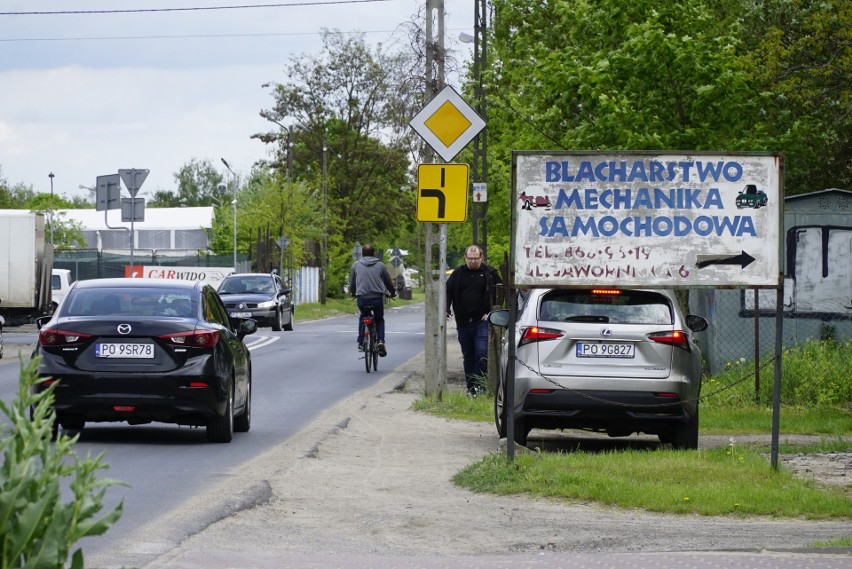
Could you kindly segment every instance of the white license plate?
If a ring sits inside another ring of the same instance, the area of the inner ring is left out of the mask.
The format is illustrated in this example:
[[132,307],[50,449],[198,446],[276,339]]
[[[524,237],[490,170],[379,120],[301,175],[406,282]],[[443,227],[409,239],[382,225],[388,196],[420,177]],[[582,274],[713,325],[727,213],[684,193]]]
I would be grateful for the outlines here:
[[631,343],[596,343],[578,342],[576,345],[576,356],[579,358],[635,358],[635,346]]
[[230,314],[229,314],[231,318],[251,318],[252,314],[251,312],[230,312]]
[[155,357],[155,347],[153,344],[131,343],[97,343],[95,347],[95,355],[99,358],[115,358],[138,359],[151,359]]

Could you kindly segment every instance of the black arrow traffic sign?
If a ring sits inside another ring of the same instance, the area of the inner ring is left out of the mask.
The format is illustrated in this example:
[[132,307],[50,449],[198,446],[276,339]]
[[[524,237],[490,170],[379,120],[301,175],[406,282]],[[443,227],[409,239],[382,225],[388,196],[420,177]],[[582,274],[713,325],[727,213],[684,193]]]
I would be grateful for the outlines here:
[[744,251],[741,251],[741,254],[733,256],[699,256],[700,260],[696,263],[697,268],[703,268],[712,265],[741,265],[742,270],[756,259]]

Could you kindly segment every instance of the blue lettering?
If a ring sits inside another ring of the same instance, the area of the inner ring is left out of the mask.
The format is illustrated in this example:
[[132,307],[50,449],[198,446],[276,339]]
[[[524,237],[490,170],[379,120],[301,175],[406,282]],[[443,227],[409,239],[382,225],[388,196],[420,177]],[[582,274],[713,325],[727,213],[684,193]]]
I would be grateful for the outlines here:
[[643,162],[634,162],[629,175],[628,181],[632,182],[637,180],[647,182],[648,178]]
[[685,217],[681,216],[676,216],[674,220],[675,222],[675,228],[674,232],[675,236],[680,237],[688,235],[690,231],[691,227],[689,219]]
[[613,162],[610,163],[610,181],[624,181],[626,174],[626,162],[622,161],[617,163]]
[[723,203],[721,198],[721,194],[718,188],[710,188],[708,192],[707,198],[704,204],[704,209],[709,209],[714,206],[717,209],[723,209]]
[[633,204],[633,209],[637,209],[641,207],[652,210],[653,206],[648,188],[640,188],[637,193],[635,200]]
[[[551,161],[545,162],[546,181],[551,183],[556,182],[562,181],[560,178],[560,163]],[[564,162],[561,164],[565,164]]]
[[[693,222],[693,228],[694,232],[701,236],[707,236],[712,232],[713,228],[713,223],[711,219],[707,216],[698,216]],[[718,234],[718,228],[717,230],[717,236]]]
[[582,161],[576,177],[576,182],[584,181],[595,182],[594,171],[591,163],[587,161]]
[[665,217],[658,217],[653,220],[654,233],[659,236],[665,236],[669,235],[672,231],[672,219]]
[[593,217],[589,219],[585,224],[582,218],[575,218],[571,234],[572,237],[576,237],[580,233],[587,235],[590,233],[595,237],[599,237],[598,230]]
[[564,207],[569,208],[584,209],[583,204],[580,198],[579,193],[576,189],[571,191],[570,195],[566,195],[565,190],[560,188],[557,198],[555,208],[559,209]]
[[658,162],[651,162],[650,167],[651,167],[651,171],[650,182],[664,182],[664,165]]
[[604,216],[600,221],[598,226],[600,231],[605,237],[609,237],[617,233],[619,229],[618,221],[615,217],[611,216]]

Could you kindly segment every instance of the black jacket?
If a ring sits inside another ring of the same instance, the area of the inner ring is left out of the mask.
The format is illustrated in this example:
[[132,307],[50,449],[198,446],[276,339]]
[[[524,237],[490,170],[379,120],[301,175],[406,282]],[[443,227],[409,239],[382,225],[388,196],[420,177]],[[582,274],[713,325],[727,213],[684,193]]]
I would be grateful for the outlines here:
[[446,283],[447,293],[447,314],[454,314],[457,325],[462,326],[469,324],[472,320],[480,320],[496,303],[496,286],[502,282],[496,268],[483,264],[476,270],[469,269],[465,263],[453,271]]

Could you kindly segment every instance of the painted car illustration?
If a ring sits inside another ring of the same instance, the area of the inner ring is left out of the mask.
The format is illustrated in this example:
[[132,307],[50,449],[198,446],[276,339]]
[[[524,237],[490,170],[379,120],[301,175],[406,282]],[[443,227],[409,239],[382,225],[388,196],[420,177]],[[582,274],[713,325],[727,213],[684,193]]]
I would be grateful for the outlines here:
[[530,210],[534,207],[544,207],[549,210],[551,206],[550,198],[547,196],[532,196],[528,195],[524,192],[519,193],[518,198],[523,204],[522,209]]
[[748,184],[738,195],[736,199],[736,204],[737,208],[752,208],[756,209],[765,206],[768,200],[766,193],[757,189],[757,186],[753,184]]

